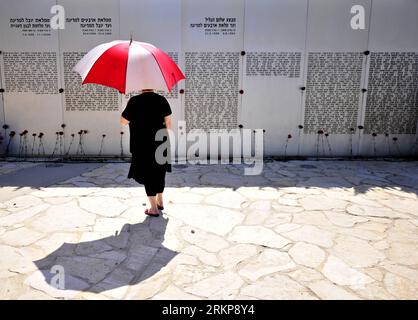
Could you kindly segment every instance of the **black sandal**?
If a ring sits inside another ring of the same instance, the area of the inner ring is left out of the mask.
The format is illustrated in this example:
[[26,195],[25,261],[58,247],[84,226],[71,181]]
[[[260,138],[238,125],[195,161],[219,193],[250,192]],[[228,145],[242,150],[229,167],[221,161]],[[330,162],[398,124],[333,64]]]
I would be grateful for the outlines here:
[[159,205],[157,205],[157,208],[160,210],[164,210],[164,207]]

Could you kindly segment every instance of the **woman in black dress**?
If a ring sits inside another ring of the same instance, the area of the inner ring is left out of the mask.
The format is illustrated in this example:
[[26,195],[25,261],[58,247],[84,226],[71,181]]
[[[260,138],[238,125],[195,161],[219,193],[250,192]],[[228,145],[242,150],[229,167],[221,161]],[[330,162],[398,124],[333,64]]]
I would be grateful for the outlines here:
[[171,129],[171,109],[169,104],[165,97],[155,93],[152,89],[144,89],[141,94],[130,98],[125,109],[122,113],[120,122],[124,125],[129,124],[130,134],[130,150],[132,157],[128,178],[132,178],[139,183],[144,185],[151,207],[145,210],[145,214],[153,216],[158,216],[163,207],[163,192],[165,184],[165,176],[166,172],[171,172],[171,167],[170,154],[167,155],[168,162],[160,165],[156,160],[156,150],[163,142],[168,145],[167,152],[170,152],[169,142],[156,141],[155,136],[158,130],[163,129]]

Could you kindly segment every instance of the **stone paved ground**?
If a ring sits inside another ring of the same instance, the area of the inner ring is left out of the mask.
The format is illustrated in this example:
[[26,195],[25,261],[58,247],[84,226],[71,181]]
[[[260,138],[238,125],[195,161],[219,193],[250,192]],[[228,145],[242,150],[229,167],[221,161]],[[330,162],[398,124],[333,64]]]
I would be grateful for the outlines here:
[[[0,299],[32,299],[51,298],[96,299],[116,298],[141,299],[418,299],[418,162],[341,161],[266,162],[262,176],[242,176],[243,168],[239,165],[195,166],[176,167],[167,179],[166,204],[163,217],[146,219],[143,212],[146,199],[144,189],[126,178],[129,164],[113,163],[45,188],[35,189],[0,204]],[[50,283],[57,280],[51,270],[56,265],[64,267],[66,290],[55,289]],[[0,163],[0,172],[6,173],[23,164]]]

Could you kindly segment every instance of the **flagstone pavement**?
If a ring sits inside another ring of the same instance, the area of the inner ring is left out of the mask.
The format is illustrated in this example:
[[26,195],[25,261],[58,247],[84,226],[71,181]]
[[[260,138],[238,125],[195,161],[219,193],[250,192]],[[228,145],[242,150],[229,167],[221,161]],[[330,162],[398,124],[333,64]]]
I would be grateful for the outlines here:
[[[127,177],[129,163],[109,163],[53,185],[29,190],[0,203],[0,299],[418,299],[418,162],[358,161],[266,161],[262,175],[244,177],[242,165],[177,165],[167,177],[164,215],[157,218],[146,217],[143,212],[147,201],[143,187]],[[20,163],[0,162],[0,174],[42,166],[46,163]]]

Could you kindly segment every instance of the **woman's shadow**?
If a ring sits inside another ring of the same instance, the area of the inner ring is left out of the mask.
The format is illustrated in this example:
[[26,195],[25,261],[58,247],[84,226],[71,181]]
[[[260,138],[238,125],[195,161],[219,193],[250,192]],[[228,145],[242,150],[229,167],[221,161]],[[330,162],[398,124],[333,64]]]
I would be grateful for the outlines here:
[[41,260],[33,261],[41,272],[46,282],[55,289],[93,292],[97,293],[125,286],[139,283],[152,276],[169,263],[177,253],[163,246],[164,237],[168,219],[161,217],[147,217],[142,223],[134,224],[125,224],[120,232],[116,231],[115,235],[96,240],[78,243],[65,243],[60,247]]

